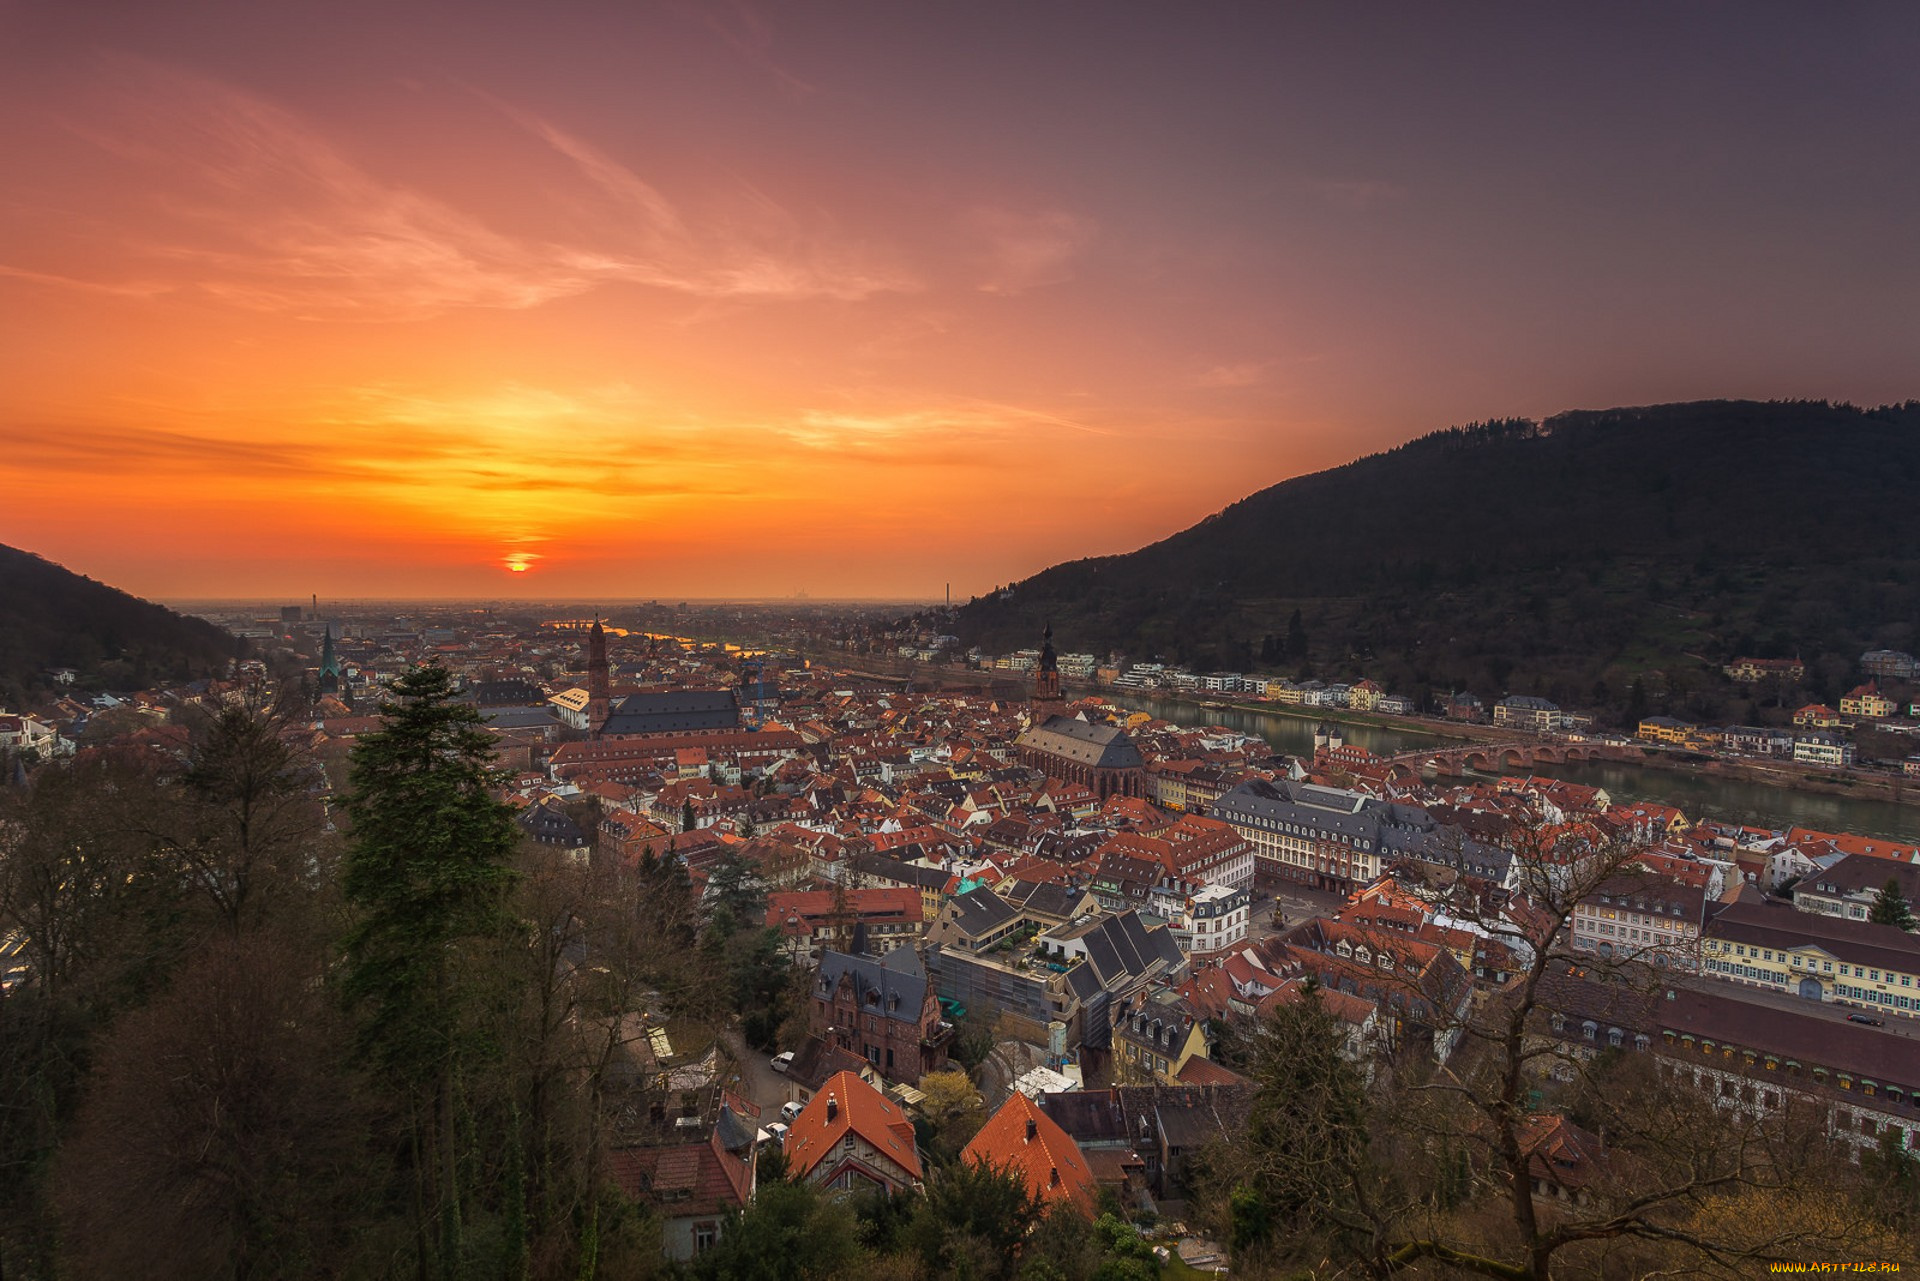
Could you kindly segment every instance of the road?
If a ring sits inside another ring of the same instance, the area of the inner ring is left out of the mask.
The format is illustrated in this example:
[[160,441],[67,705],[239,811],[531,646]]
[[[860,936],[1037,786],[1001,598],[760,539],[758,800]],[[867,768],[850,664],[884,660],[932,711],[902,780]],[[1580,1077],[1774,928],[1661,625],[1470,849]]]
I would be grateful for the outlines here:
[[764,1125],[779,1118],[780,1105],[788,1098],[786,1078],[772,1069],[768,1056],[744,1045],[737,1024],[729,1024],[722,1032],[719,1039],[726,1053],[737,1064],[737,1083],[734,1087],[735,1091],[761,1108],[760,1124]]

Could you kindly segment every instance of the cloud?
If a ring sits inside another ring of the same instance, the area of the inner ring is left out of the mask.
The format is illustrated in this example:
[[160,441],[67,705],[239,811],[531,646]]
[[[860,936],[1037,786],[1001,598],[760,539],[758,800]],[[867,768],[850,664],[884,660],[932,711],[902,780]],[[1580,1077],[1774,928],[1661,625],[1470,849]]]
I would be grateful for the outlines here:
[[1216,364],[1193,378],[1193,386],[1208,389],[1222,389],[1251,387],[1265,382],[1275,362],[1271,360]]
[[[598,149],[538,117],[495,103],[572,166],[577,189],[553,193],[590,213],[591,233],[551,239],[498,232],[479,216],[411,186],[376,177],[304,120],[258,95],[128,56],[110,59],[116,89],[105,119],[78,120],[74,131],[139,172],[139,186],[153,191],[166,231],[128,227],[117,243],[138,245],[150,272],[242,307],[312,318],[407,320],[460,308],[527,309],[614,283],[636,284],[700,297],[853,300],[917,288],[916,280],[819,219],[807,226],[758,193],[733,193],[731,207],[691,220],[660,189]],[[7,274],[115,292],[156,292],[150,281],[106,283],[36,272],[32,264],[15,264]]]
[[996,207],[976,207],[963,216],[963,229],[978,242],[983,275],[977,287],[985,293],[1018,294],[1037,287],[1064,282],[1073,277],[1073,264],[1098,238],[1099,226],[1093,219],[1059,209],[1019,211]]

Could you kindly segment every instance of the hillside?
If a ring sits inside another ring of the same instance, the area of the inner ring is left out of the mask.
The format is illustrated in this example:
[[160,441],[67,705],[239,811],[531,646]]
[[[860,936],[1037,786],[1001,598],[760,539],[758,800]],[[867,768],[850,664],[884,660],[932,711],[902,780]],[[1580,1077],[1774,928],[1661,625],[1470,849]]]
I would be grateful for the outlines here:
[[32,692],[48,688],[47,669],[59,667],[75,669],[81,687],[135,688],[207,674],[233,657],[244,643],[209,623],[181,615],[75,573],[31,553],[0,545],[0,706],[19,708]]
[[1414,694],[1428,688],[1541,694],[1569,704],[1625,707],[1636,680],[1655,705],[1681,711],[1692,695],[1713,693],[1718,664],[1735,653],[1806,657],[1811,691],[1835,697],[1861,650],[1878,645],[1912,649],[1920,608],[1920,402],[1871,410],[1817,402],[1706,402],[1561,414],[1544,422],[1502,421],[1436,432],[1388,452],[1270,487],[1163,541],[1129,554],[1060,564],[960,610],[956,634],[996,650],[1029,643],[1049,618],[1064,649],[1110,651],[1228,669],[1372,676]]

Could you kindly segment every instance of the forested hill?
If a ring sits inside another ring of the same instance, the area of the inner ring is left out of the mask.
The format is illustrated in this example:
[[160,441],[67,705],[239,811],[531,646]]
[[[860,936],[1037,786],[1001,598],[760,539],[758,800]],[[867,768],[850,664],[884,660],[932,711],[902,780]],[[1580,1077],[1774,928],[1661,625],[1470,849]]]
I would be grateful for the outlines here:
[[0,545],[0,706],[19,709],[31,691],[48,685],[48,668],[74,668],[83,687],[139,688],[221,671],[243,643],[211,623],[184,616],[75,573],[31,553]]
[[1920,604],[1920,402],[1869,410],[1822,402],[1709,401],[1484,423],[1432,433],[1391,451],[1270,487],[1169,538],[1130,554],[1061,564],[961,609],[956,633],[995,650],[1030,644],[1048,618],[1063,649],[1153,656],[1217,668],[1287,670],[1317,664],[1418,686],[1538,693],[1584,704],[1600,682],[1631,679],[1645,670],[1705,666],[1729,653],[1855,655],[1872,643],[1909,649]]

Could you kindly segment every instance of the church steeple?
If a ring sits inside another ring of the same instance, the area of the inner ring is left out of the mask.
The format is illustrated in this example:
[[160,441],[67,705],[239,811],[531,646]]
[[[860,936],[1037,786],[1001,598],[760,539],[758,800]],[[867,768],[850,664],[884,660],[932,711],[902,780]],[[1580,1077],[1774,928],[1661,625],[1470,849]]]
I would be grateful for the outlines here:
[[610,672],[606,649],[605,631],[597,615],[589,633],[587,670],[589,699],[588,708],[588,728],[596,737],[610,714]]
[[323,696],[338,696],[342,679],[341,665],[335,651],[330,622],[325,626],[317,685],[318,692]]
[[1030,708],[1032,723],[1037,725],[1063,710],[1064,704],[1060,686],[1057,658],[1052,641],[1052,629],[1049,621],[1043,632],[1043,642],[1037,666]]

